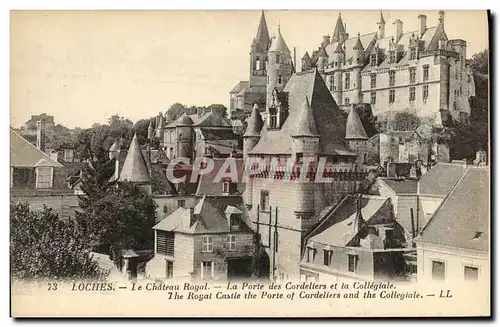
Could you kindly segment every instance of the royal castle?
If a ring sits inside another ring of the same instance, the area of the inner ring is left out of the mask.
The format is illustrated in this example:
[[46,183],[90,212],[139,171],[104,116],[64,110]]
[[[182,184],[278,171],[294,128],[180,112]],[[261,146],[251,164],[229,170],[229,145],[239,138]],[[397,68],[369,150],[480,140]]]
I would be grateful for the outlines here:
[[[388,26],[381,11],[373,32],[363,35],[356,33],[349,34],[346,25],[339,13],[332,35],[325,35],[319,47],[310,54],[306,51],[301,60],[301,70],[305,71],[314,68],[318,70],[338,106],[346,111],[353,104],[370,104],[374,115],[382,115],[393,112],[403,111],[410,112],[429,122],[451,118],[466,122],[470,114],[468,98],[474,94],[474,84],[470,68],[466,59],[466,41],[461,39],[448,39],[445,29],[445,13],[440,10],[438,21],[432,24],[425,15],[418,15],[418,31],[405,31],[403,22],[399,19],[395,21],[395,35],[387,35]],[[279,28],[277,36],[270,38],[264,13],[262,12],[257,32],[250,49],[249,80],[239,82],[230,92],[230,106],[232,114],[244,111],[248,115],[256,103],[263,113],[266,106],[272,99],[272,90],[282,91],[296,69],[297,63],[293,62],[291,53]]]

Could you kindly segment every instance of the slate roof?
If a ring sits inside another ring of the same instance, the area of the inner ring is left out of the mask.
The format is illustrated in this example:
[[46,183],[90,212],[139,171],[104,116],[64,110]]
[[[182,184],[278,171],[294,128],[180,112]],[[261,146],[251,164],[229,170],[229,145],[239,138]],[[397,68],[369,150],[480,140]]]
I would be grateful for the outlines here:
[[215,113],[209,112],[201,117],[197,122],[193,124],[196,127],[232,127],[231,120],[226,117],[220,115]]
[[193,125],[193,121],[185,112],[184,114],[180,116],[178,120],[176,122],[176,126],[188,126]]
[[226,140],[231,141],[235,139],[236,137],[232,129],[216,129],[204,127],[202,127],[201,129],[200,127],[200,132],[203,139],[203,140],[207,141],[218,140]]
[[10,130],[10,166],[15,167],[33,167],[42,159],[46,161],[48,166],[55,167],[63,167],[63,165],[54,160],[48,155],[36,147],[28,141],[11,129]]
[[487,252],[489,249],[490,203],[490,172],[488,167],[469,167],[455,187],[451,191],[437,210],[423,231],[417,242],[429,243],[446,246]]
[[193,234],[220,233],[226,233],[230,232],[229,223],[226,217],[226,211],[229,206],[234,207],[242,212],[242,224],[240,232],[252,232],[250,221],[241,196],[221,197],[214,197],[204,196],[195,206],[193,212],[196,218],[196,222],[189,228],[185,228],[182,222],[189,213],[190,209],[181,207],[165,218],[159,223],[152,228],[158,230],[170,231]]
[[345,30],[344,25],[342,21],[341,14],[339,13],[334,30],[332,34],[332,43],[333,41],[337,42],[340,38],[343,33],[344,35],[346,31]]
[[[199,176],[198,188],[197,186],[196,194],[198,195],[223,196],[223,190],[222,185],[224,180],[230,180],[230,178],[225,178],[215,184],[214,180],[218,173],[221,169],[226,159],[220,159],[214,158],[214,167],[211,172]],[[234,158],[237,170],[237,180],[233,181],[237,184],[236,188],[241,195],[245,191],[244,174],[245,164],[243,159],[238,158]]]
[[311,111],[313,116],[317,132],[320,137],[319,142],[319,150],[320,154],[329,155],[339,155],[340,152],[346,155],[356,155],[349,151],[344,139],[345,133],[346,120],[342,112],[338,107],[318,71],[315,68],[310,70],[292,75],[284,90],[288,95],[289,115],[280,130],[268,130],[265,126],[261,132],[261,138],[258,143],[250,152],[252,154],[291,154],[292,136],[295,133],[301,109],[302,110],[305,97],[309,98]]
[[311,110],[310,104],[307,95],[303,100],[302,107],[299,113],[299,117],[298,117],[296,129],[293,136],[305,136],[318,137],[315,120]]
[[120,173],[119,181],[140,182],[149,182],[150,178],[146,162],[144,158],[136,135],[135,134],[132,140]]
[[249,82],[247,81],[241,81],[237,83],[230,92],[231,93],[238,93],[246,87],[248,86]]
[[262,10],[257,33],[255,38],[255,42],[266,48],[269,43],[269,39],[270,39],[267,25],[264,13]]
[[438,163],[423,174],[419,182],[419,193],[423,195],[435,195],[446,196],[460,178],[464,171],[464,167],[462,164],[444,163]]
[[[170,161],[167,156],[165,152],[161,149],[151,149],[151,163],[155,164],[157,163],[164,164],[168,164]],[[149,154],[147,149],[143,149],[142,151],[143,157],[144,157],[147,162]]]
[[260,111],[257,105],[254,105],[253,110],[252,108],[252,113],[248,121],[248,123],[244,136],[259,136],[263,126],[263,122],[262,117],[260,113]]
[[352,140],[367,140],[368,138],[365,131],[360,118],[358,114],[357,109],[353,104],[351,107],[347,118],[346,129],[346,134],[345,139],[347,140],[351,139]]
[[[327,46],[326,46],[325,50],[329,56],[329,63],[333,62],[333,55],[336,50],[344,52],[343,48],[345,47],[345,60],[348,61],[352,59],[354,55],[354,48],[358,42],[358,36],[357,36],[346,39],[343,45],[339,42],[333,42]],[[372,32],[374,33],[370,33],[363,35],[359,36],[359,39],[363,48],[366,52],[370,50],[376,39],[376,32]]]
[[[338,247],[344,247],[356,236],[357,232],[354,228],[354,224],[357,214],[356,200],[355,196],[346,196],[333,211],[329,212],[326,217],[322,219],[322,223],[318,224],[318,227],[313,230],[310,237],[308,237],[308,241],[317,242]],[[370,225],[389,223],[394,222],[394,217],[392,211],[391,199],[377,196],[373,196],[363,195],[361,201],[361,213],[366,223]]]
[[381,181],[394,191],[395,194],[417,194],[418,186],[418,181],[415,179],[398,179],[384,178],[380,178],[380,182]]
[[290,51],[283,37],[279,28],[278,29],[278,35],[271,38],[271,45],[269,49],[270,53],[271,51],[282,52],[287,52],[289,53]]

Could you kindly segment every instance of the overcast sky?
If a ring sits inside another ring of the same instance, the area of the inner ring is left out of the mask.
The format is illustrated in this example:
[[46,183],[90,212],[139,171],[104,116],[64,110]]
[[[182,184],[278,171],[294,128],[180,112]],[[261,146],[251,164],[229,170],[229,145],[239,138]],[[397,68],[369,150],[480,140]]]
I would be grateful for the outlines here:
[[[34,114],[45,112],[55,116],[55,122],[70,127],[90,127],[94,122],[105,123],[110,116],[116,113],[134,121],[156,115],[160,111],[165,111],[174,101],[189,105],[207,105],[219,103],[229,106],[229,90],[240,80],[248,80],[249,56],[250,45],[256,33],[260,15],[259,11],[63,11],[56,12],[39,11],[11,12],[11,126],[19,127]],[[323,34],[332,34],[339,11],[265,11],[270,34],[275,34],[279,20],[282,33],[290,49],[296,46],[298,62],[307,49],[310,53],[320,44]],[[447,11],[445,15],[445,29],[449,39],[458,38],[467,40],[467,57],[488,48],[488,27],[486,11]],[[427,15],[427,26],[436,26],[438,19],[437,11],[384,11],[387,37],[395,34],[394,20],[398,18],[404,22],[404,32],[416,30],[418,25],[417,15],[421,13]],[[347,32],[352,36],[375,31],[380,13],[376,11],[342,11],[342,16],[347,25]]]

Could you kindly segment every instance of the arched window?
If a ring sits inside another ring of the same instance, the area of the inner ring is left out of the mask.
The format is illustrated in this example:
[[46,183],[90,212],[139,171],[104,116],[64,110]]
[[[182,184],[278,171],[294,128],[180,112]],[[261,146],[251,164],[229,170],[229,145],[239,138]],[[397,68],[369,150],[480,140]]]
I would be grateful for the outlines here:
[[259,57],[257,57],[256,60],[256,70],[261,70],[261,62]]
[[278,83],[281,84],[282,82],[282,75],[279,75],[278,78]]

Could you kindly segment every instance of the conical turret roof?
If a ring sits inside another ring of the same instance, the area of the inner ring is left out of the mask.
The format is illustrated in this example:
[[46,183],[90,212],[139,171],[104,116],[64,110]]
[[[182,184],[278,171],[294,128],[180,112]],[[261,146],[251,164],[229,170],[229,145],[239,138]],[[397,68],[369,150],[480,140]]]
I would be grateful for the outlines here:
[[193,125],[193,121],[185,112],[177,121],[176,127],[177,126],[189,126]]
[[255,38],[255,42],[259,44],[266,45],[266,47],[269,43],[269,39],[270,39],[267,25],[264,13],[264,11],[262,11],[258,28],[257,33]]
[[303,60],[307,59],[311,59],[310,55],[309,54],[307,50],[302,58]]
[[318,52],[317,56],[320,57],[328,57],[328,55],[325,49],[325,47],[321,47]]
[[342,46],[341,42],[337,42],[336,45],[335,50],[334,48],[334,53],[343,53],[344,51],[342,47]]
[[263,125],[263,121],[257,105],[256,103],[253,108],[252,113],[249,119],[248,124],[248,125],[245,132],[244,137],[257,136],[259,136]]
[[132,140],[120,174],[119,181],[140,182],[138,183],[150,182],[150,178],[145,160],[142,153],[136,134],[135,133]]
[[354,46],[353,47],[354,50],[364,50],[364,48],[362,44],[360,39],[360,35],[358,31],[357,40]]
[[109,149],[109,152],[119,151],[121,148],[122,143],[122,139],[120,138],[118,138],[111,146]]
[[151,119],[148,127],[148,131],[155,129],[153,127],[153,122]]
[[354,105],[352,105],[347,119],[346,126],[346,133],[345,140],[364,140],[368,139],[368,138],[364,129],[360,118]]
[[304,99],[297,124],[296,130],[293,136],[304,136],[319,137],[316,126],[314,118],[308,97],[306,96]]
[[270,45],[269,51],[283,51],[290,52],[288,47],[282,35],[279,26],[278,29],[278,35],[272,38],[271,47]]
[[379,24],[385,24],[385,19],[384,19],[382,10],[381,9],[380,14]]
[[341,40],[341,36],[346,34],[345,28],[343,23],[342,21],[341,14],[339,13],[333,34],[332,35],[331,42],[338,42]]

